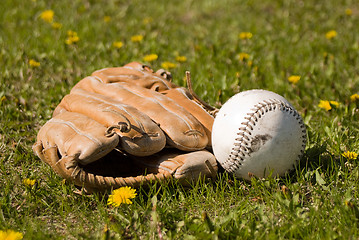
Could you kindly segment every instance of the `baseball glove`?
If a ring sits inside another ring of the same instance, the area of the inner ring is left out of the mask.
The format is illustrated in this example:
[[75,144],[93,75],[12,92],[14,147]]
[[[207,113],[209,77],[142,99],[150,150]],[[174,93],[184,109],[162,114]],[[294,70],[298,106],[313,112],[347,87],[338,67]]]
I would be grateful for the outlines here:
[[174,178],[184,185],[189,184],[200,177],[215,178],[217,171],[217,162],[211,151],[211,130],[214,118],[211,113],[213,109],[204,104],[191,90],[177,86],[171,82],[171,74],[163,70],[155,72],[150,68],[139,63],[134,62],[121,67],[102,69],[79,81],[55,109],[52,117],[39,131],[36,142],[33,147],[34,152],[45,162],[51,166],[57,174],[89,192],[110,190],[124,186],[138,187],[148,185],[155,181],[162,181]]

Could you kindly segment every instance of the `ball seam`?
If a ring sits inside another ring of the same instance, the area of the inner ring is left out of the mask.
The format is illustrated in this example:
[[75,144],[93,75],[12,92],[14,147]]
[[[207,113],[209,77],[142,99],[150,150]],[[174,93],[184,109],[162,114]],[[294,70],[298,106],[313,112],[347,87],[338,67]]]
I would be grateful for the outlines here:
[[298,163],[303,155],[306,144],[306,128],[302,119],[300,115],[293,107],[286,103],[280,100],[276,99],[267,99],[269,100],[264,100],[255,105],[251,110],[251,112],[247,113],[245,117],[246,121],[241,123],[241,127],[238,128],[239,131],[235,140],[233,146],[229,155],[226,161],[222,165],[227,171],[234,174],[240,167],[245,160],[245,156],[250,156],[250,152],[248,147],[250,146],[250,137],[255,125],[264,114],[269,111],[273,111],[278,108],[292,115],[297,120],[302,132],[301,138],[302,140],[302,150],[297,156],[296,160],[291,167],[287,172],[295,168]]

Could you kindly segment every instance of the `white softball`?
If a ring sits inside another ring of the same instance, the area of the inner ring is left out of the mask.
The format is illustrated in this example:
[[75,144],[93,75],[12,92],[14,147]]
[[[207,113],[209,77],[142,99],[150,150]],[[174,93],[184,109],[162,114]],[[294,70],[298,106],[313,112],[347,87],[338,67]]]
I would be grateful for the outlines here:
[[306,143],[306,128],[300,115],[290,103],[283,97],[273,92],[264,90],[251,90],[239,93],[230,98],[221,108],[215,118],[212,131],[212,143],[214,154],[218,161],[225,170],[240,178],[249,179],[253,176],[261,178],[271,176],[282,176],[295,167],[298,163],[304,151]]

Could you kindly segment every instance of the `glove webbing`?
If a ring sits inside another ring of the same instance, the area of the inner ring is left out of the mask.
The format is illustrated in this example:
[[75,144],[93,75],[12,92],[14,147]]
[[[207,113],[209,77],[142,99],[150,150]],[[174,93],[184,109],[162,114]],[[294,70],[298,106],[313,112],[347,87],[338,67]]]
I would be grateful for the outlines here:
[[191,75],[189,71],[186,71],[186,80],[188,89],[190,93],[193,97],[195,101],[203,107],[211,116],[216,117],[216,113],[220,110],[210,105],[201,99],[199,97],[194,91],[192,87]]

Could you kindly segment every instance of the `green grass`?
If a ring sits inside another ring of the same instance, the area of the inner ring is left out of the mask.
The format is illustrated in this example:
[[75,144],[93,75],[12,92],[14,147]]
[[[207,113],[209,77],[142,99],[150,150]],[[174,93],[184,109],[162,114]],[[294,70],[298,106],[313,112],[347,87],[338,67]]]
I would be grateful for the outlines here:
[[[359,8],[356,0],[336,1],[249,0],[245,1],[226,0],[124,1],[67,0],[59,1],[1,0],[0,13],[0,230],[12,229],[24,234],[24,239],[213,239],[359,239],[359,209],[359,167],[358,160],[348,160],[340,155],[347,150],[358,153],[359,139],[358,102],[350,102],[350,96],[359,92]],[[170,70],[177,84],[185,85],[183,78],[186,70],[191,70],[194,88],[197,94],[212,105],[219,106],[238,91],[259,88],[274,91],[288,99],[299,111],[307,126],[308,142],[304,156],[297,170],[289,176],[278,179],[254,179],[249,183],[221,173],[215,182],[199,182],[189,189],[184,189],[175,182],[145,190],[140,188],[133,204],[115,208],[107,207],[105,195],[81,196],[73,193],[74,187],[66,183],[34,155],[31,148],[39,129],[51,116],[52,112],[63,96],[67,94],[75,83],[95,70],[112,66],[121,66],[132,61],[142,61],[144,56],[152,53],[159,55],[157,60],[148,64],[157,70],[164,61],[174,62],[177,55],[187,56],[187,61]],[[49,9],[54,11],[54,21],[62,24],[62,29],[55,29],[39,17],[42,12]],[[65,45],[68,30],[77,31],[80,41],[73,45]],[[338,101],[339,106],[327,111],[318,107],[320,100]],[[27,178],[36,179],[38,185],[31,189],[25,187],[22,181]],[[251,32],[254,36],[248,40],[238,39],[239,32]],[[140,34],[145,37],[141,43],[131,43],[131,36]],[[295,86],[286,79],[292,75],[302,76]],[[334,29],[338,35],[332,39],[326,39],[325,34]],[[250,54],[248,60],[240,61],[237,56],[242,52]],[[117,50],[111,45],[115,41],[122,41],[124,46]],[[30,67],[29,59],[39,61],[40,67]],[[346,9],[352,9],[352,15],[346,15]],[[111,16],[109,23],[104,21],[105,16]],[[152,21],[144,23],[149,17]]]

